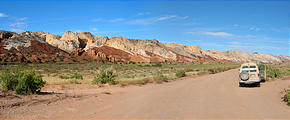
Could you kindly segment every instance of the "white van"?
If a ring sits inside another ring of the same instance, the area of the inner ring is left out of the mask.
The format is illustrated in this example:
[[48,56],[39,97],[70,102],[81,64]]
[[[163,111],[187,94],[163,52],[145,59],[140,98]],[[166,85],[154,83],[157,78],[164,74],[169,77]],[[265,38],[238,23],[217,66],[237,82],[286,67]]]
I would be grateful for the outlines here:
[[246,63],[242,64],[239,70],[239,86],[241,87],[245,85],[246,84],[254,84],[258,86],[259,87],[260,87],[260,83],[261,81],[259,71],[257,64],[253,63]]

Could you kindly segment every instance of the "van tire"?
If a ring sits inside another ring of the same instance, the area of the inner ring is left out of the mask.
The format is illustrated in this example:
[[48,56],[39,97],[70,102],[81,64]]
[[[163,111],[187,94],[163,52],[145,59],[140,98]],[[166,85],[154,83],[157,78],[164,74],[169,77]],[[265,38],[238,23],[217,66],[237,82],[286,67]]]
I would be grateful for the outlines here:
[[259,87],[260,87],[260,82],[258,82],[256,86]]
[[244,84],[243,83],[239,83],[239,87],[244,87]]

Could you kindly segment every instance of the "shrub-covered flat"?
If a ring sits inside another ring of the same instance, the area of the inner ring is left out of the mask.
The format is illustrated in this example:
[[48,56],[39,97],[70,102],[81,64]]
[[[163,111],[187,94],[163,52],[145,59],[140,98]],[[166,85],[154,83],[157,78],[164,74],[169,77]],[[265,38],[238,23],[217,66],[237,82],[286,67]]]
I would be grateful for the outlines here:
[[44,63],[42,64],[21,64],[1,65],[1,68],[7,68],[18,67],[21,71],[34,69],[38,73],[42,75],[44,81],[48,84],[64,84],[75,83],[80,84],[103,83],[107,83],[101,80],[98,80],[98,76],[102,70],[108,71],[113,73],[108,73],[113,75],[116,82],[113,84],[119,83],[123,85],[130,84],[144,84],[148,82],[153,82],[160,83],[177,78],[182,77],[186,75],[191,75],[205,73],[213,73],[220,72],[238,67],[240,65],[234,64],[185,64],[187,63],[181,64],[163,64],[159,63],[143,64],[108,64],[104,63],[100,64],[101,63],[91,64],[80,64],[58,63]]

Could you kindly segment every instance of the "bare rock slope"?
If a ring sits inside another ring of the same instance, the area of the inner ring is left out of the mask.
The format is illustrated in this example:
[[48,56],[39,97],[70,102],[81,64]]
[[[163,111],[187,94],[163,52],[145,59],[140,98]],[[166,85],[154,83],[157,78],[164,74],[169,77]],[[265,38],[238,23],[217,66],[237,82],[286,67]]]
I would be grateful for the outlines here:
[[197,46],[190,46],[172,43],[160,43],[157,39],[147,40],[128,39],[121,37],[109,37],[95,36],[88,32],[75,33],[70,31],[65,32],[65,34],[61,36],[42,32],[24,32],[18,33],[7,31],[0,31],[0,42],[1,40],[0,59],[3,62],[49,62],[53,61],[60,62],[88,62],[95,61],[126,62],[130,61],[139,62],[244,62],[249,60],[266,63],[273,63],[286,61],[290,60],[290,56],[276,56],[268,54],[254,53],[248,53],[236,51],[229,51],[221,52],[213,49],[206,51]]

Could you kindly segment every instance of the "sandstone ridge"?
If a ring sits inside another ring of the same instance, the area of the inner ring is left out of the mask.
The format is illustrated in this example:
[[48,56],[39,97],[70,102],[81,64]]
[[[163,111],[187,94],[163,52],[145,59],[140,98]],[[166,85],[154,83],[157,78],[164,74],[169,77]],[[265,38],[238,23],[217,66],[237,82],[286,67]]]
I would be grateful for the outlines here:
[[290,60],[290,56],[275,56],[270,54],[254,53],[250,53],[235,51],[229,51],[221,52],[213,49],[205,51],[198,46],[190,46],[173,43],[160,43],[157,39],[145,40],[129,39],[121,37],[109,37],[95,36],[88,32],[75,33],[71,31],[67,31],[61,36],[43,32],[31,32],[29,31],[18,33],[7,31],[0,31],[0,59],[1,63],[10,62],[84,62],[102,61],[103,62],[137,62],[141,63],[158,62],[189,62],[198,63],[203,62],[216,63],[237,62],[254,61],[262,63],[276,63]]

